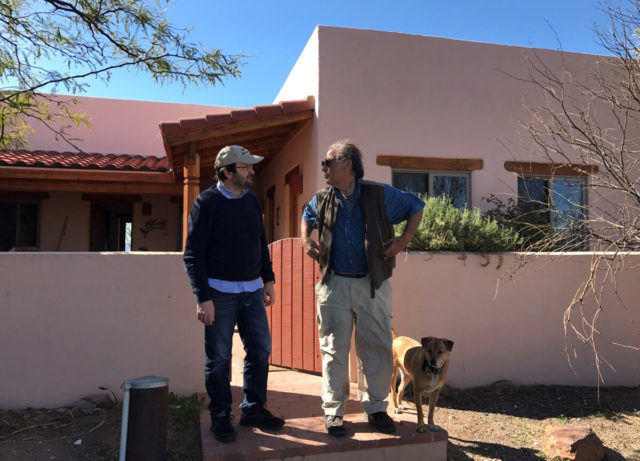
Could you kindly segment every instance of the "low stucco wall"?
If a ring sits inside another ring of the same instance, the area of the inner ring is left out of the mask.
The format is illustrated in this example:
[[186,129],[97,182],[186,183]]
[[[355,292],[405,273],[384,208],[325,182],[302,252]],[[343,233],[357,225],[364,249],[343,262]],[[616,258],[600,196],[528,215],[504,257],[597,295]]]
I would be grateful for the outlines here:
[[66,405],[83,396],[101,392],[98,387],[103,386],[121,396],[120,387],[124,379],[147,375],[168,376],[170,391],[180,394],[204,391],[203,376],[204,360],[202,326],[195,319],[195,303],[188,285],[180,255],[176,253],[6,253],[0,256],[0,408],[51,407]]
[[[484,385],[503,379],[525,384],[597,385],[597,375],[593,350],[573,333],[570,327],[566,338],[564,333],[563,316],[577,289],[587,279],[592,258],[590,253],[531,255],[506,254],[485,256],[474,254],[446,253],[433,254],[417,252],[398,256],[393,279],[393,325],[398,334],[419,338],[426,336],[445,337],[454,341],[448,382],[454,386],[465,387]],[[605,386],[640,386],[640,252],[626,257],[616,276],[617,297],[610,281],[601,286],[604,309],[599,318],[597,340],[599,353],[615,370],[602,362],[601,370]],[[596,305],[591,297],[587,296],[583,308],[586,317],[592,320]],[[583,333],[587,332],[575,311],[572,322]],[[636,350],[614,344],[635,346]],[[566,358],[571,356],[571,366]]]
[[[183,395],[203,391],[203,349],[202,328],[193,315],[195,307],[179,253],[1,253],[0,264],[0,408],[63,406],[104,386],[119,395],[123,379],[146,375],[168,376],[170,391]],[[503,378],[523,383],[596,385],[593,355],[587,346],[572,340],[577,356],[571,369],[566,360],[562,315],[578,284],[586,277],[591,257],[587,254],[553,257],[538,256],[514,273],[515,255],[482,257],[478,255],[410,253],[400,255],[393,279],[393,325],[398,333],[418,338],[429,335],[446,337],[455,341],[449,378],[450,384],[461,387],[484,385]],[[618,290],[628,310],[611,294],[605,294],[606,309],[600,320],[601,353],[616,369],[615,373],[604,366],[605,385],[640,385],[640,351],[611,345],[611,341],[640,346],[638,301],[640,297],[639,270],[633,267],[618,274]],[[627,258],[627,264],[638,266],[640,253]]]

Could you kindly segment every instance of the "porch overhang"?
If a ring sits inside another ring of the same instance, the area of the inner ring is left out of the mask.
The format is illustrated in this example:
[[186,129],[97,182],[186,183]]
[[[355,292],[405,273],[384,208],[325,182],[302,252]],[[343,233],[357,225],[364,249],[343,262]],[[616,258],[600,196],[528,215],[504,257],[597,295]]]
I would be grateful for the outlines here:
[[136,155],[95,154],[46,151],[2,150],[0,154],[0,191],[58,191],[121,194],[142,193],[180,195],[182,191],[181,185],[176,183],[168,168],[166,158]]
[[6,191],[48,191],[87,192],[118,194],[159,194],[182,195],[182,186],[176,183],[172,174],[168,172],[145,172],[129,171],[125,172],[113,171],[95,171],[63,169],[0,166],[0,178],[2,182],[0,189]]
[[314,116],[314,99],[310,97],[305,100],[291,100],[269,105],[255,106],[250,109],[233,109],[226,113],[205,115],[201,117],[183,119],[172,122],[160,122],[160,129],[169,165],[176,180],[182,182],[185,176],[184,170],[197,153],[199,159],[200,176],[213,176],[215,159],[220,149],[228,144],[237,144],[246,148],[253,154],[266,158],[255,167],[256,173],[265,167],[300,130]]
[[256,174],[269,164],[290,140],[314,117],[314,99],[310,97],[305,100],[284,101],[276,104],[260,106],[255,106],[251,109],[232,109],[226,113],[205,115],[201,117],[184,119],[174,122],[160,122],[160,129],[169,165],[176,182],[183,183],[183,245],[186,239],[186,230],[188,226],[188,215],[200,191],[201,178],[213,178],[215,171],[214,165],[217,154],[222,147],[232,144],[241,145],[255,155],[263,156],[264,160],[254,166]]

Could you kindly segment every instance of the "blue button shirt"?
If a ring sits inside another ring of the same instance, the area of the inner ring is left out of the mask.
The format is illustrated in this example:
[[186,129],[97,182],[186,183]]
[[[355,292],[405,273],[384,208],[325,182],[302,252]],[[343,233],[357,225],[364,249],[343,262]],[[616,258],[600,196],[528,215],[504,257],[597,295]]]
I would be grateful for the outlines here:
[[[339,201],[338,209],[332,242],[330,269],[338,272],[369,273],[367,262],[364,242],[365,238],[365,228],[359,204],[361,196],[361,183],[357,178],[354,193],[346,199],[335,187],[334,192]],[[414,194],[384,184],[384,202],[388,220],[393,224],[397,224],[409,218],[424,208],[424,202]],[[317,211],[318,199],[316,194],[305,207],[302,218],[313,228],[317,228]]]
[[[232,293],[253,292],[259,290],[263,287],[262,279],[259,276],[257,279],[249,281],[231,281],[209,278],[208,281],[210,287],[221,292],[228,293]],[[243,197],[248,191],[248,189],[243,190],[240,196],[235,195],[219,181],[216,186],[218,190],[222,193],[222,195],[228,199],[238,199]]]

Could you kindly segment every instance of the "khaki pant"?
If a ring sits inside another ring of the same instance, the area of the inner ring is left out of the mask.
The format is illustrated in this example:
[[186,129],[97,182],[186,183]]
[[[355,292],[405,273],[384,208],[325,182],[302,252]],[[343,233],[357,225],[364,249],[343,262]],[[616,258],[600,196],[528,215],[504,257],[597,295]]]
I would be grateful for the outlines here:
[[368,414],[386,410],[393,364],[391,326],[391,285],[387,279],[375,293],[375,298],[370,297],[371,283],[369,276],[362,278],[349,278],[330,274],[326,283],[320,282],[316,285],[317,307],[317,317],[319,328],[319,339],[322,361],[323,390],[322,395],[322,407],[326,415],[344,415],[346,402],[349,396],[349,352],[353,328],[355,324],[355,343],[358,360],[358,397],[364,411]]

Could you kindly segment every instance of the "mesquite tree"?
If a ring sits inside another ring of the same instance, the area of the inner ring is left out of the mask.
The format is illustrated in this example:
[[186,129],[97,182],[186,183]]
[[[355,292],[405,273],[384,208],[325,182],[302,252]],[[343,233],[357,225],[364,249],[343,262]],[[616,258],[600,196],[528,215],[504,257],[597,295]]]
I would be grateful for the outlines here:
[[81,114],[73,113],[73,102],[63,103],[47,94],[61,89],[74,94],[85,91],[89,78],[108,80],[114,70],[125,68],[149,73],[154,81],[160,83],[179,82],[184,85],[201,84],[215,85],[225,78],[239,76],[239,56],[225,55],[218,49],[208,49],[188,41],[188,31],[176,28],[167,21],[160,1],[146,0],[0,0],[0,147],[23,147],[31,120],[38,119],[72,145],[74,141],[66,136],[65,125],[89,123]]

